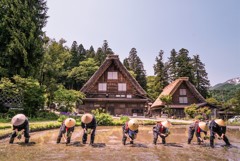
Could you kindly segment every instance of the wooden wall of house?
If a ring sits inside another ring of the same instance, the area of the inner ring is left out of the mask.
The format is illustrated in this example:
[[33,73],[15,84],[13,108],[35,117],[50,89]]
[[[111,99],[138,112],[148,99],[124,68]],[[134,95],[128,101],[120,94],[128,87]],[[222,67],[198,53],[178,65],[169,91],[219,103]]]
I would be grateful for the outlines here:
[[[132,98],[136,98],[137,91],[131,84],[128,79],[126,79],[119,69],[113,64],[109,66],[109,67],[102,75],[95,84],[94,86],[89,93],[94,93],[95,96],[93,97],[105,97],[104,94],[108,93],[108,97],[113,97],[116,95],[124,95],[131,94],[132,96]],[[111,80],[107,79],[108,75],[108,72],[118,72],[118,79],[114,80]],[[98,83],[107,83],[107,91],[98,91]],[[125,91],[118,91],[118,83],[126,83],[127,87],[127,90]]]
[[83,109],[84,109],[85,112],[91,112],[93,110],[100,108],[107,110],[105,111],[112,115],[124,115],[133,116],[133,114],[137,114],[137,116],[144,116],[144,115],[147,111],[146,106],[145,108],[145,103],[122,103],[100,102],[86,102]]
[[194,104],[201,103],[194,95],[186,84],[185,82],[181,84],[173,95],[172,97],[173,103],[171,104],[180,104],[179,101],[180,93],[180,89],[187,89],[186,92],[186,96],[188,99],[188,103],[186,103],[190,105],[196,103]]

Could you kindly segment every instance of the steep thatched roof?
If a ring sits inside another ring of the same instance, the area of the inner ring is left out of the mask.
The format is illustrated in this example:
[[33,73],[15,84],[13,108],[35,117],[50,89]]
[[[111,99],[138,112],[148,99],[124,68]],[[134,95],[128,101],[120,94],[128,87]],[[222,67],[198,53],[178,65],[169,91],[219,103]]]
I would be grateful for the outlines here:
[[120,61],[118,55],[109,55],[106,59],[102,64],[100,67],[92,76],[83,87],[82,87],[80,91],[84,93],[89,93],[89,91],[93,88],[95,84],[98,80],[108,68],[110,65],[114,64],[124,76],[128,79],[131,84],[137,91],[141,96],[146,97],[147,93],[145,91],[139,84],[133,76],[132,78],[132,76],[125,67]]
[[[199,101],[199,102],[203,103],[206,102],[202,95],[198,92],[194,85],[189,81],[188,77],[181,77],[177,79],[164,88],[162,92],[152,105],[151,108],[155,108],[160,107],[165,105],[160,99],[160,97],[164,95],[168,95],[172,96],[176,91],[181,84],[185,82],[189,89],[193,94]],[[183,107],[181,106],[187,106],[185,105],[178,105],[180,109],[181,108]],[[171,105],[170,106],[171,108]]]

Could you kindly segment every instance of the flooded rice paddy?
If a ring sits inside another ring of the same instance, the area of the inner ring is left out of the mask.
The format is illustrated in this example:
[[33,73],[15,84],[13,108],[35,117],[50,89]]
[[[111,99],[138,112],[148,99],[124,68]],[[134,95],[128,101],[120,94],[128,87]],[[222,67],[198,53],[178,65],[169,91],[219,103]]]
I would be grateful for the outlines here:
[[[159,160],[164,161],[172,160],[177,161],[223,161],[229,160],[230,161],[240,161],[240,133],[239,129],[235,130],[229,128],[226,134],[232,145],[230,148],[224,147],[225,143],[221,140],[215,140],[215,147],[213,150],[209,145],[209,140],[206,140],[203,145],[197,145],[195,135],[191,145],[187,145],[187,130],[188,126],[177,125],[172,127],[170,136],[166,140],[167,144],[165,145],[161,144],[161,139],[158,139],[157,145],[152,144],[153,135],[152,132],[152,126],[142,126],[140,127],[138,136],[133,145],[129,143],[129,139],[125,147],[121,142],[122,134],[121,127],[97,127],[97,130],[95,140],[95,144],[91,146],[87,144],[83,145],[81,141],[82,131],[80,127],[77,126],[72,136],[71,142],[68,146],[63,141],[59,144],[56,144],[56,141],[58,133],[58,129],[33,133],[31,133],[30,144],[23,144],[24,139],[20,140],[15,139],[14,144],[8,144],[9,138],[0,141],[0,161],[55,161],[76,161],[81,160],[90,161],[94,160],[113,161],[155,161]],[[89,142],[90,136],[88,136],[88,144]]]

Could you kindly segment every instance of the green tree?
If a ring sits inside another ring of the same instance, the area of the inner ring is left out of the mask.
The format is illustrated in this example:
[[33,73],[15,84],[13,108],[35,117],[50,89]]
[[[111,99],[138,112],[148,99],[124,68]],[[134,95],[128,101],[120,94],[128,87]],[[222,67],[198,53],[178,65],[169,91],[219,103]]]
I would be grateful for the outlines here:
[[77,67],[73,68],[69,74],[68,73],[68,77],[76,81],[76,82],[79,86],[78,85],[78,90],[84,85],[97,70],[99,67],[96,62],[92,58],[88,58],[88,59],[79,63],[81,64]]
[[163,54],[164,54],[163,50],[160,50],[158,57],[156,57],[155,62],[156,60],[156,65],[155,63],[153,67],[154,69],[154,73],[156,77],[155,78],[154,85],[155,83],[155,89],[154,87],[156,94],[157,92],[157,96],[158,94],[159,96],[162,91],[164,87],[168,85],[168,78],[167,69],[165,65],[164,66],[163,58]]
[[29,117],[34,116],[36,116],[39,110],[44,108],[45,97],[44,96],[44,90],[42,86],[38,83],[38,81],[32,78],[22,78],[19,76],[14,76],[11,81],[10,79],[6,78],[2,78],[0,82],[0,91],[4,91],[9,94],[7,96],[9,100],[15,100],[14,96],[19,95],[17,96],[22,96],[21,98],[22,103],[17,105],[12,105],[12,107],[15,107],[22,108],[24,113]]
[[221,106],[221,102],[220,102],[214,98],[212,97],[208,98],[207,97],[206,102],[208,102],[210,104],[217,106]]
[[172,102],[172,96],[170,95],[162,95],[160,98],[160,99],[165,105],[163,109],[163,113],[164,112],[168,113],[168,116],[171,116],[172,115],[172,111],[170,107],[170,105]]
[[208,95],[208,90],[210,86],[210,83],[208,79],[208,74],[205,69],[205,65],[201,62],[199,55],[194,55],[192,60],[194,79],[195,77],[194,82],[196,89],[200,92],[202,96],[206,98]]
[[155,100],[159,95],[160,94],[156,92],[155,89],[155,76],[147,76],[147,91],[149,98],[152,98],[150,99]]
[[82,102],[82,99],[85,97],[84,94],[79,91],[73,90],[68,90],[63,87],[65,86],[60,86],[57,88],[59,89],[54,92],[54,101],[58,103],[60,106],[61,107],[66,107],[62,109],[59,110],[66,112],[71,112],[75,110],[74,107],[76,107],[76,103],[78,102]]
[[114,54],[114,53],[111,48],[110,49],[107,41],[108,40],[104,40],[102,47],[102,50],[105,56],[106,54],[106,56],[109,55]]
[[194,79],[193,68],[192,64],[191,63],[191,58],[188,56],[189,52],[187,49],[181,48],[183,49],[180,49],[178,54],[177,57],[177,77],[189,77],[189,81],[195,85]]
[[147,85],[146,72],[144,68],[143,64],[141,60],[137,55],[137,52],[135,48],[132,48],[129,54],[129,57],[124,59],[124,62],[123,63],[125,66],[129,71],[133,71],[136,75],[136,79],[141,86],[142,88],[146,90],[147,89]]
[[196,116],[197,112],[197,108],[196,104],[193,104],[189,106],[184,109],[184,111],[190,118],[194,118]]
[[99,66],[103,63],[106,58],[106,54],[104,54],[104,51],[103,53],[102,48],[98,48],[96,53],[95,58],[94,58],[98,65]]
[[46,46],[44,58],[42,62],[41,67],[40,82],[41,84],[46,86],[47,101],[47,105],[49,105],[53,100],[54,95],[53,94],[56,89],[57,91],[57,84],[60,83],[66,84],[66,79],[68,71],[68,68],[64,66],[70,60],[71,56],[69,50],[64,46],[65,40],[61,39],[58,43],[54,40],[50,40]]
[[93,46],[91,46],[89,50],[86,51],[86,58],[94,58],[95,56],[95,52]]
[[0,62],[0,77],[6,76],[7,77],[11,77],[17,74],[24,77],[32,76],[36,78],[39,73],[39,66],[42,60],[44,52],[43,45],[44,41],[43,39],[44,35],[43,28],[46,24],[48,16],[46,15],[48,9],[45,0],[28,1],[26,0],[1,0],[0,3],[0,53],[1,57]]
[[177,53],[174,48],[173,50],[172,48],[171,53],[171,54],[168,60],[168,64],[167,64],[169,76],[169,81],[171,82],[177,79],[178,78],[177,65]]

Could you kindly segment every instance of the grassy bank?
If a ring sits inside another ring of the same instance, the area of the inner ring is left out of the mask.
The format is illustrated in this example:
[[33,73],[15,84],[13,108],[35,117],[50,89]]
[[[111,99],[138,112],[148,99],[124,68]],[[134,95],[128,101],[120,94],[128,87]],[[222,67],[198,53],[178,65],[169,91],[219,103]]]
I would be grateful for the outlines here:
[[[54,121],[46,121],[42,122],[34,122],[30,123],[30,132],[40,131],[45,130],[59,128],[61,124],[60,122]],[[10,135],[12,131],[12,127],[10,123],[0,123],[0,139],[8,137]]]

